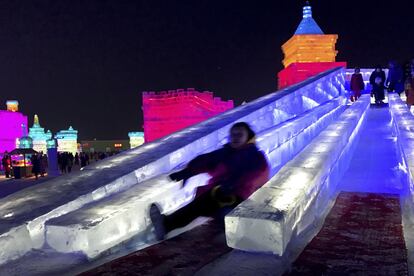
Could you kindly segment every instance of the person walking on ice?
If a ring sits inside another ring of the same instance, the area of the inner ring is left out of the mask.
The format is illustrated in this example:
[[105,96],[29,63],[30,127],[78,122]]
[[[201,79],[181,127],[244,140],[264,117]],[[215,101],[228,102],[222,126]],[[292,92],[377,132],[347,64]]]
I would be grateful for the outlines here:
[[354,73],[352,74],[350,86],[351,90],[353,93],[350,100],[353,102],[355,102],[361,95],[361,90],[362,92],[365,88],[365,86],[362,75],[360,72],[360,68],[355,68]]

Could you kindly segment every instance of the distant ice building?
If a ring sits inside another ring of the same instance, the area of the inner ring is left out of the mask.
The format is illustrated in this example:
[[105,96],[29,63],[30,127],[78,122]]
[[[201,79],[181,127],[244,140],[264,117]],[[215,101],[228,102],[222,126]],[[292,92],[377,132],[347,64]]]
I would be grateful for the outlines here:
[[130,147],[131,149],[139,146],[143,144],[144,144],[145,141],[144,136],[144,132],[129,132],[128,134],[130,141],[129,139]]
[[62,130],[56,133],[55,138],[57,140],[58,152],[70,152],[74,154],[79,151],[78,150],[78,145],[77,141],[78,131],[73,129],[71,125],[68,130]]
[[143,102],[144,130],[145,142],[150,142],[195,124],[199,123],[234,107],[233,101],[223,101],[218,97],[214,97],[213,93],[208,91],[200,92],[192,88],[188,88],[187,90],[181,89],[157,92],[143,92]]

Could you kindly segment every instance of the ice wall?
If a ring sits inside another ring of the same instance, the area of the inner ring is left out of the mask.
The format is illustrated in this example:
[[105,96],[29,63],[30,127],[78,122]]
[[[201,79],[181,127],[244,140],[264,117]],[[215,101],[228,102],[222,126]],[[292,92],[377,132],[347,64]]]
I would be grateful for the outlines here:
[[[151,179],[133,187],[110,198],[90,204],[78,210],[46,222],[46,240],[48,245],[60,252],[68,253],[81,251],[89,257],[94,257],[104,251],[140,233],[148,233],[141,236],[143,244],[152,237],[149,233],[150,223],[148,215],[148,209],[151,203],[156,202],[160,205],[165,213],[171,212],[190,202],[194,196],[196,187],[206,184],[209,178],[205,175],[193,177],[184,189],[180,189],[181,183],[171,182],[165,175]],[[273,173],[298,153],[317,135],[339,116],[344,111],[346,99],[341,96],[294,118],[258,134],[257,142],[259,147],[267,154]]]
[[289,119],[291,119],[328,100],[339,96],[344,90],[344,69],[334,69],[313,77],[304,82],[270,94],[247,104],[231,110],[197,125],[188,128],[151,143],[127,151],[88,166],[82,171],[59,177],[45,183],[18,192],[0,200],[0,248],[10,248],[0,253],[0,264],[20,256],[32,248],[41,248],[45,241],[45,221],[57,217],[81,208],[82,206],[128,189],[141,182],[169,172],[182,165],[199,154],[208,151],[214,150],[226,142],[229,129],[234,122],[243,121],[250,123],[257,132],[261,132]]
[[414,275],[414,117],[404,101],[396,94],[389,94],[389,107],[392,118],[393,128],[395,132],[394,135],[396,139],[399,152],[397,153],[400,161],[399,167],[401,179],[405,185],[405,188],[401,196],[402,216],[404,235],[408,256],[408,262],[410,275]]
[[[407,177],[406,182],[408,185],[408,193],[411,203],[410,205],[414,205],[414,117],[408,108],[405,102],[402,101],[398,94],[389,94],[389,106],[393,121],[394,129],[396,132],[397,142],[399,149],[399,153],[401,157],[403,164],[400,165],[402,169],[406,170],[407,174],[406,175]],[[414,207],[413,207],[413,214],[414,212]]]
[[268,252],[279,255],[283,255],[287,245],[291,239],[298,235],[311,224],[326,206],[341,176],[346,170],[350,161],[357,136],[370,102],[369,96],[365,95],[341,115],[338,120],[330,125],[323,131],[298,155],[284,166],[274,177],[247,200],[235,208],[225,219],[227,244],[231,247],[247,251]]

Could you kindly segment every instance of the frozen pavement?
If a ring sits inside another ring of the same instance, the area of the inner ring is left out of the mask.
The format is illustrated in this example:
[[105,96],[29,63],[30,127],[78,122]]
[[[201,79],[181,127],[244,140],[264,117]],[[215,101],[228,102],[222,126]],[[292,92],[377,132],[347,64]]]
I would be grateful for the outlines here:
[[2,175],[0,178],[0,198],[3,198],[19,191],[30,187],[42,184],[42,183],[52,179],[55,177],[44,176],[46,177],[40,177],[37,181],[34,176],[29,178],[16,179],[12,178],[6,178]]

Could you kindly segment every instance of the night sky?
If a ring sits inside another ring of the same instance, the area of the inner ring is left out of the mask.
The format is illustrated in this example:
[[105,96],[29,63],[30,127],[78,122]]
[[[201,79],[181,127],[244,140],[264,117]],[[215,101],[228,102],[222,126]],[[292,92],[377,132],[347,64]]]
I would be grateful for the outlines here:
[[[70,125],[79,130],[80,139],[127,139],[127,131],[142,130],[141,92],[193,87],[202,90],[208,90],[225,99],[234,99],[237,105],[276,90],[276,73],[281,70],[283,57],[280,46],[292,36],[301,19],[301,9],[303,1],[288,0],[284,1],[200,0],[161,1],[153,0],[140,1],[104,0],[9,0],[0,2],[0,105],[4,108],[6,99],[18,99],[22,112],[29,116],[30,126],[35,113],[39,114],[42,126],[55,132]],[[404,61],[414,56],[414,13],[409,1],[315,0],[312,4],[314,18],[326,34],[339,33],[337,61],[347,61],[350,66],[372,67],[376,64],[386,64],[389,59]]]

